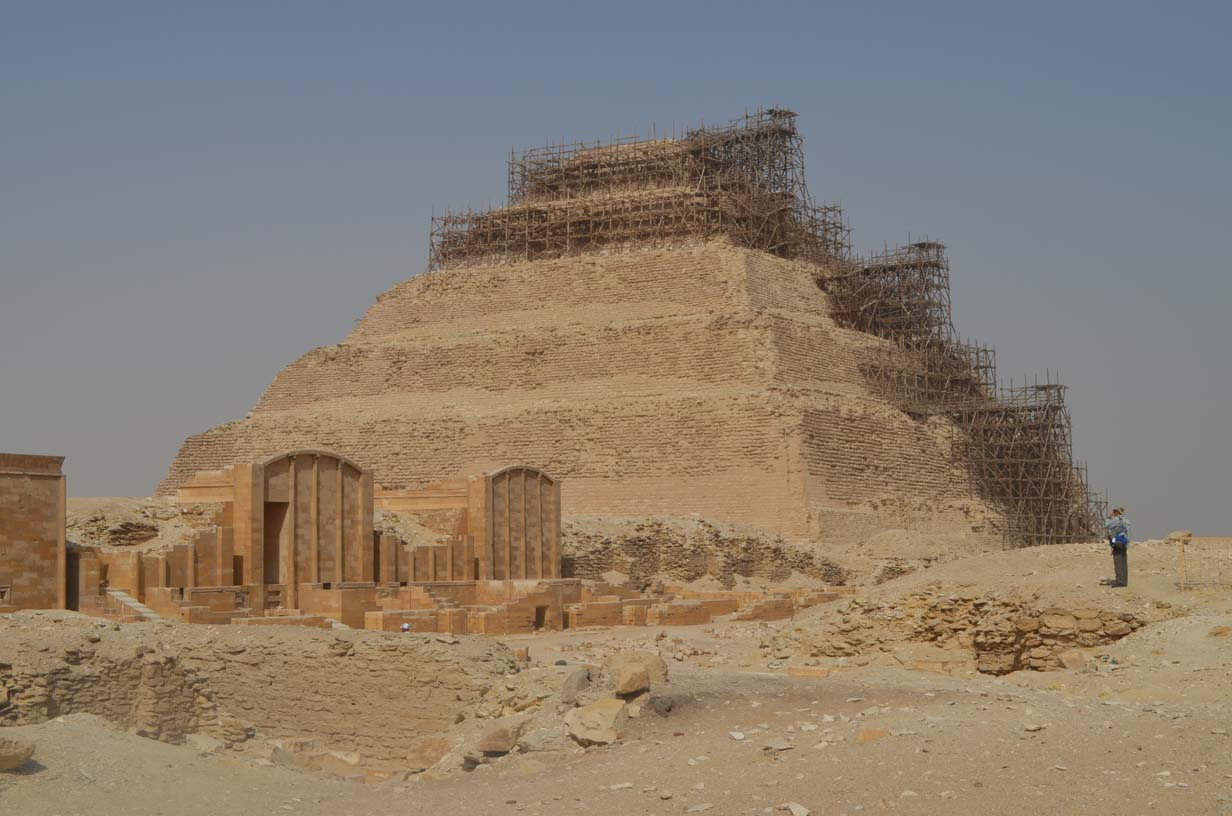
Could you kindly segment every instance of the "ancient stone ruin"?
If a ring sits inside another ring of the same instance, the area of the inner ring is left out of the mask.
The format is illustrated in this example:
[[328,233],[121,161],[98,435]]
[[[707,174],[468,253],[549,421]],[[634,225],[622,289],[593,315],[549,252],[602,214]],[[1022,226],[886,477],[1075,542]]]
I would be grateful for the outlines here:
[[[736,613],[743,619],[776,619],[850,592],[850,587],[765,592],[695,591],[683,586],[658,586],[651,592],[562,576],[560,482],[546,473],[521,465],[443,482],[421,491],[378,488],[370,471],[329,450],[297,450],[198,474],[177,490],[176,503],[194,528],[187,542],[151,549],[66,543],[63,483],[59,457],[3,456],[13,470],[0,484],[6,502],[0,565],[7,610],[68,608],[120,622],[175,620],[191,623],[357,628],[454,634],[512,634],[593,626],[707,623],[715,616]],[[374,529],[378,493],[384,512],[419,520],[443,540],[407,542],[394,533]]]
[[[589,780],[596,771],[563,756],[635,736],[639,749],[713,773],[734,756],[743,768],[837,759],[839,744],[855,745],[868,769],[888,764],[871,752],[918,731],[872,725],[887,716],[929,731],[912,754],[971,756],[947,744],[927,701],[957,706],[957,678],[1070,671],[1105,684],[1120,666],[1107,651],[1172,608],[1082,592],[1018,591],[1025,579],[1055,568],[1044,557],[1090,549],[1103,511],[1074,455],[1064,386],[1052,379],[1002,388],[992,350],[959,337],[951,317],[949,264],[943,244],[924,240],[858,257],[842,210],[809,195],[795,113],[777,108],[663,138],[549,146],[511,156],[506,204],[488,211],[447,211],[431,220],[429,268],[383,292],[342,343],[309,351],[280,372],[246,416],[185,439],[153,498],[98,498],[68,526],[62,457],[0,455],[0,727],[35,727],[65,716],[95,715],[140,736],[290,769],[393,787],[479,769],[513,753],[558,752],[538,766]],[[1005,558],[1008,590],[989,590],[962,555]],[[640,788],[676,812],[702,813],[715,806],[656,788]],[[506,806],[537,809],[545,802],[504,797],[520,769],[487,777]],[[0,771],[28,765],[34,746],[0,744]],[[710,732],[726,747],[691,757],[680,747]],[[949,674],[927,684],[899,682],[898,669]],[[143,511],[117,517],[104,503],[139,502]],[[681,731],[656,729],[652,717],[681,716]],[[870,683],[855,673],[868,667],[894,671]],[[764,743],[741,756],[734,751],[756,732]],[[776,809],[806,816],[810,809],[789,801]],[[990,549],[1082,543],[990,554]],[[759,790],[755,812],[775,810]],[[632,780],[599,789],[632,790]]]
[[800,539],[852,545],[886,529],[931,530],[988,542],[1003,537],[1014,545],[1086,540],[1094,528],[1083,471],[1073,464],[1061,387],[1052,383],[999,393],[991,351],[958,342],[950,320],[948,264],[940,243],[920,243],[860,260],[851,254],[848,228],[837,205],[816,205],[805,185],[800,134],[791,111],[769,110],[668,138],[554,146],[512,156],[507,205],[489,212],[448,212],[433,220],[430,268],[383,293],[343,342],[308,352],[281,372],[246,417],[186,439],[158,491],[168,496],[198,473],[299,448],[333,449],[366,469],[388,490],[422,491],[443,479],[519,461],[567,481],[563,513],[626,516],[698,515]]

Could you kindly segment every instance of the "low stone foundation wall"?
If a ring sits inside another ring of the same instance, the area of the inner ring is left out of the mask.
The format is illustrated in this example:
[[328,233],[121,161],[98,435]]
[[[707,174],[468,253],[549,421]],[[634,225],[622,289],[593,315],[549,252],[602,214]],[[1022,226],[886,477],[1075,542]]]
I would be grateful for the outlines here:
[[826,612],[825,618],[798,626],[787,639],[796,653],[811,657],[852,657],[888,651],[896,644],[916,643],[969,652],[980,672],[1002,674],[1024,669],[1045,670],[1064,667],[1069,651],[1111,644],[1145,624],[1133,613],[1088,608],[1041,607],[1038,601],[994,595],[958,595],[924,590],[891,602],[854,598]]

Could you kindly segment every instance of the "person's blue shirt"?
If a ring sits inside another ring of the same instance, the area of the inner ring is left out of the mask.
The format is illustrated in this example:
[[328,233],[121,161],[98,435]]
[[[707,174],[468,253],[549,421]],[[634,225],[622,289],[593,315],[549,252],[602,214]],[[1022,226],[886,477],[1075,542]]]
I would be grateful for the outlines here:
[[1130,522],[1123,516],[1114,516],[1105,520],[1105,528],[1108,535],[1114,543],[1121,544],[1127,544],[1129,540]]

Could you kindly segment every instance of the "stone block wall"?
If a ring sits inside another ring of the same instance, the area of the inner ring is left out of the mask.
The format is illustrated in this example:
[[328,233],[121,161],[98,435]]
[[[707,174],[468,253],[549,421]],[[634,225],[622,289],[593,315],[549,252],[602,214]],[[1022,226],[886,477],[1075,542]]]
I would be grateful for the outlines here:
[[0,453],[0,612],[18,609],[63,609],[67,602],[67,554],[65,533],[66,513],[66,482],[61,470],[63,457]]

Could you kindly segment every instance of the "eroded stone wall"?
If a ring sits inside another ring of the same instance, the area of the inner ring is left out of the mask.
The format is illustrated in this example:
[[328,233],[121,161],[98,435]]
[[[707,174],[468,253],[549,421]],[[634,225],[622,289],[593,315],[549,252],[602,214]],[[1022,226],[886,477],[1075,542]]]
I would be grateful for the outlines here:
[[1062,667],[1065,655],[1073,649],[1096,647],[1112,643],[1144,625],[1145,621],[1132,613],[1088,607],[1041,607],[1038,601],[991,593],[959,594],[924,589],[890,602],[855,598],[828,612],[818,625],[799,627],[794,636],[796,650],[813,657],[849,657],[872,654],[898,643],[928,644],[948,649],[969,650],[979,671],[997,675],[1025,669],[1044,670]]
[[656,580],[693,581],[709,576],[730,587],[738,576],[782,582],[797,572],[828,584],[843,584],[847,575],[839,565],[781,541],[749,530],[724,529],[703,521],[667,520],[631,520],[623,522],[609,522],[572,519],[563,526],[564,576],[603,581],[605,573],[613,571],[627,575],[630,585],[644,589]]
[[115,625],[63,612],[62,618],[18,614],[0,621],[0,724],[30,724],[74,712],[93,713],[161,740],[177,742],[190,733],[206,733],[233,745],[255,735],[264,738],[313,737],[329,750],[356,751],[376,760],[402,760],[416,739],[441,732],[472,714],[494,684],[518,668],[511,652],[502,645],[481,639],[322,630],[293,627],[206,627],[160,624]]

